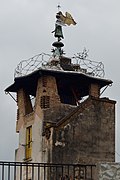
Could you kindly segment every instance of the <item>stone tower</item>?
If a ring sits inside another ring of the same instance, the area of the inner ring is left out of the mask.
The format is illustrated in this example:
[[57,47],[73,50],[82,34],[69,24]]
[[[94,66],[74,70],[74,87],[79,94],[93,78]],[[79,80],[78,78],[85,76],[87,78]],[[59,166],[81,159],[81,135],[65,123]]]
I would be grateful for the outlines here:
[[[44,54],[40,54],[26,62],[25,66],[20,66],[20,63],[17,69],[14,83],[5,90],[7,92],[15,92],[17,95],[17,111],[16,132],[19,133],[19,146],[15,154],[15,160],[17,161],[57,163],[85,163],[83,164],[96,163],[102,161],[109,161],[110,162],[115,160],[115,101],[105,97],[101,97],[101,89],[113,83],[111,80],[105,79],[98,74],[101,70],[98,64],[96,67],[89,71],[88,67],[84,68],[79,62],[83,62],[86,66],[86,63],[92,63],[92,62],[79,55],[72,58],[65,57],[61,48],[63,46],[60,35],[63,36],[61,27],[56,31],[59,34],[58,41],[54,43],[53,55],[49,57]],[[40,62],[47,56],[47,62],[44,61]],[[33,67],[34,67],[30,73],[29,70]],[[26,75],[22,72],[26,70]]]
[[[76,66],[71,63],[71,59],[62,56],[59,63],[54,57],[50,62],[51,67],[56,67],[56,69],[50,68],[46,64],[46,68],[41,68],[27,75],[15,78],[15,82],[5,90],[8,92],[17,92],[17,104],[18,108],[17,112],[16,131],[19,135],[19,146],[16,152],[16,161],[23,161],[44,162],[78,163],[82,162],[87,163],[102,161],[115,161],[115,101],[105,98],[100,98],[100,91],[103,87],[112,83],[113,81],[91,76],[79,69],[76,72]],[[34,97],[34,104],[32,101],[31,96]],[[86,97],[84,101],[82,99]]]

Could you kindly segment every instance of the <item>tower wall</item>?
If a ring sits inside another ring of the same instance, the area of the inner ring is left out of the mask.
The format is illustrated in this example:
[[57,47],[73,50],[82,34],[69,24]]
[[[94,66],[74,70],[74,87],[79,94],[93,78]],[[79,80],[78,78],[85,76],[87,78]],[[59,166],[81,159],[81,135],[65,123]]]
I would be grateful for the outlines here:
[[[52,158],[52,148],[51,150],[52,144],[52,130],[51,128],[50,135],[51,135],[49,139],[48,138],[47,140],[45,136],[43,136],[44,130],[45,117],[46,113],[50,121],[51,114],[46,110],[53,109],[57,106],[57,107],[60,106],[60,101],[59,96],[57,90],[56,80],[54,77],[50,76],[42,76],[42,77],[38,79],[38,81],[36,91],[36,95],[34,105],[33,105],[29,94],[26,90],[22,88],[18,90],[17,94],[17,98],[18,112],[17,117],[16,130],[19,134],[19,146],[17,150],[16,151],[15,160],[18,161],[23,161],[44,162],[50,162],[52,161],[51,156]],[[31,150],[31,155],[29,159],[26,159],[26,147],[28,146],[26,143],[27,136],[26,134],[26,130],[28,127],[32,127],[32,135]]]
[[66,118],[62,120],[61,124],[55,129],[54,128],[54,133],[53,140],[54,138],[53,149],[53,162],[66,163],[83,163],[87,164],[101,162],[101,161],[108,162],[114,162],[115,160],[115,101],[112,101],[108,99],[92,98],[89,97],[87,100],[82,103],[81,103],[80,107],[78,107],[77,111],[73,112],[70,117],[66,117]]
[[38,81],[38,83],[36,95],[36,101],[35,105],[39,105],[41,108],[42,109],[52,108],[56,106],[56,104],[60,104],[60,101],[57,89],[56,80],[53,76],[45,76],[41,77]]
[[97,97],[97,99],[100,95],[100,88],[99,84],[92,84],[94,83],[90,84],[89,91],[89,95],[95,97]]

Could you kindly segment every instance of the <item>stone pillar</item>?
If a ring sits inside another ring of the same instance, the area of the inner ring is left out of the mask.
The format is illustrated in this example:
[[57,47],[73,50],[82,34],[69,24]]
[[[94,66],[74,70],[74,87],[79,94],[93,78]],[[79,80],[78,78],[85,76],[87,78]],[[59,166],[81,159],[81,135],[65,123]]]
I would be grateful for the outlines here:
[[31,101],[29,95],[26,93],[24,89],[20,89],[17,93],[17,103],[19,111],[19,116],[23,116],[28,114],[32,112],[33,110]]
[[100,94],[100,88],[99,84],[90,84],[89,91],[89,96],[93,96],[94,97],[99,98]]
[[23,124],[24,120],[24,116],[31,113],[33,110],[31,101],[29,96],[22,87],[19,91],[18,89],[17,96],[17,107],[18,105],[17,114],[17,120],[16,127],[16,131],[19,132],[20,128]]
[[38,81],[38,83],[36,95],[36,99],[35,106],[39,105],[42,108],[40,109],[52,108],[56,106],[58,104],[60,104],[60,99],[58,94],[56,81],[55,77],[51,76],[45,76],[41,77]]

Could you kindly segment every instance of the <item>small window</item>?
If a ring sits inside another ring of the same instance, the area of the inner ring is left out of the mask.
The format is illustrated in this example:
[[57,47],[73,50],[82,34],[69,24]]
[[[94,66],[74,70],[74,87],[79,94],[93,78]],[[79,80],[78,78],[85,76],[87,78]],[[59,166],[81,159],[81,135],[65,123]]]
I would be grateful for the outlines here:
[[40,105],[42,109],[49,108],[50,106],[50,97],[48,96],[42,96],[41,98]]
[[27,159],[31,158],[32,150],[32,126],[28,126],[30,127],[27,127],[26,132],[26,159]]

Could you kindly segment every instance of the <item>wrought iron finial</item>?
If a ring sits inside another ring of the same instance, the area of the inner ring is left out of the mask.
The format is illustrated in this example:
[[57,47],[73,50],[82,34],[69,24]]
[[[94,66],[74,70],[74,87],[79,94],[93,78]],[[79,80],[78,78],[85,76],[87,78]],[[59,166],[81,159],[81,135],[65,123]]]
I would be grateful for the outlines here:
[[60,4],[61,3],[58,3],[57,8],[58,8],[58,12],[59,12],[61,7]]
[[80,59],[86,59],[88,56],[89,49],[88,51],[85,47],[82,52],[78,53]]

